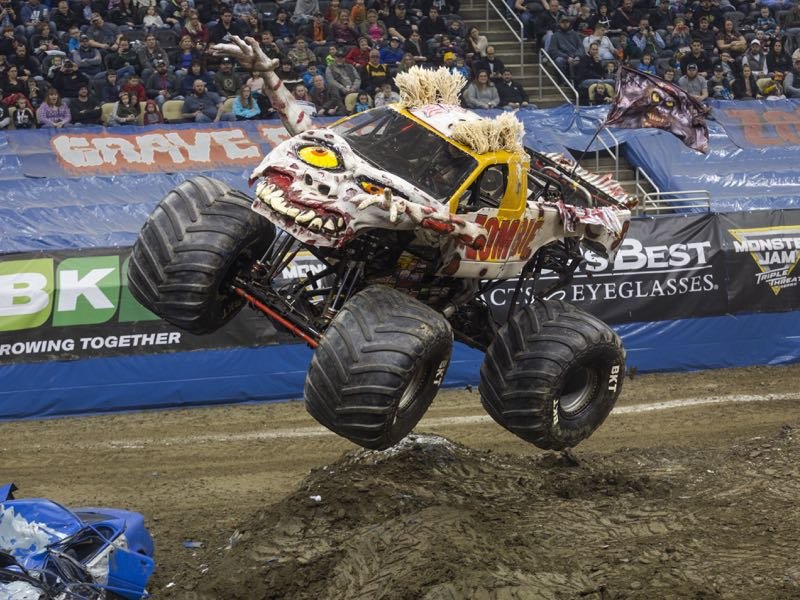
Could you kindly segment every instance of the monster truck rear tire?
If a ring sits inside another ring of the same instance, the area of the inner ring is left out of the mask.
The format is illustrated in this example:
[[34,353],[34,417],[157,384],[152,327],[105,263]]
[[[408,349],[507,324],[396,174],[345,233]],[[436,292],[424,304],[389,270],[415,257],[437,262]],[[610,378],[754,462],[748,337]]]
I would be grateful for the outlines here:
[[449,322],[435,310],[396,290],[385,286],[371,286],[353,296],[338,313],[321,339],[308,371],[305,386],[305,404],[308,411],[317,421],[336,433],[366,448],[385,449],[397,443],[411,431],[427,410],[441,383],[450,360],[453,338]]
[[519,437],[541,448],[558,450],[574,446],[591,435],[602,423],[611,411],[621,391],[625,369],[625,353],[620,339],[612,329],[595,317],[566,303],[558,301],[537,301],[534,305],[518,306],[510,320],[501,327],[487,352],[482,367],[479,387],[483,406],[496,422]]
[[223,182],[207,177],[196,177],[183,182],[164,197],[145,223],[133,248],[128,273],[129,287],[135,298],[147,308],[169,322],[188,332],[201,334],[213,332],[233,318],[246,302],[226,288],[238,270],[261,257],[275,236],[275,228],[271,223],[250,209],[251,201],[244,193],[233,190]]

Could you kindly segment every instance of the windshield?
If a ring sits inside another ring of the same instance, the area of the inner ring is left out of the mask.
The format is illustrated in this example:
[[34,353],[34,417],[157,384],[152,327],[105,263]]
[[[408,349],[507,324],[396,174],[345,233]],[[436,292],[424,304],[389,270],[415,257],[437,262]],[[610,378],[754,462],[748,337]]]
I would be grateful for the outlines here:
[[380,169],[398,176],[415,185],[432,196],[443,201],[448,200],[478,164],[473,158],[441,137],[398,112],[387,107],[383,107],[362,113],[333,127],[334,131],[345,138],[354,152],[362,158]]

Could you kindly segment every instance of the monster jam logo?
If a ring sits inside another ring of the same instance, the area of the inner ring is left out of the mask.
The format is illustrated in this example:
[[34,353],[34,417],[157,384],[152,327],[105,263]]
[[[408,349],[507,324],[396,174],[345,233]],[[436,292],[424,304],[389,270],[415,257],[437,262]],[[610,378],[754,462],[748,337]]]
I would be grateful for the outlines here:
[[776,296],[783,289],[797,286],[800,281],[800,277],[795,271],[800,255],[800,226],[782,226],[748,229],[739,229],[729,230],[730,235],[734,238],[734,248],[736,253],[749,253],[761,271],[755,275],[757,284],[763,283],[768,285]]

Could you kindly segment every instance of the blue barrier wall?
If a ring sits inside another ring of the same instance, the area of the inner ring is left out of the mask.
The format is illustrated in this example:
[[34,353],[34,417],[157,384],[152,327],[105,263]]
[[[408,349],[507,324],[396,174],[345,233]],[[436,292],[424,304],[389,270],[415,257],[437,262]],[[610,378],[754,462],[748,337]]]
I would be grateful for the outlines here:
[[[66,131],[0,132],[0,177],[5,195],[0,207],[0,265],[28,252],[48,256],[57,251],[131,246],[140,227],[160,198],[179,182],[198,173],[211,174],[243,190],[250,170],[284,133],[277,123],[183,126],[167,130],[152,128],[83,129]],[[0,419],[35,417],[185,405],[300,398],[310,349],[298,344],[257,347],[231,347],[171,353],[10,363],[0,355]],[[785,128],[778,131],[760,103],[737,103],[736,107],[716,106],[720,119],[711,123],[711,152],[702,158],[665,132],[614,130],[626,145],[631,160],[645,167],[664,189],[710,189],[717,209],[790,208],[798,206],[800,179],[797,146]],[[629,366],[645,371],[686,370],[800,361],[800,312],[782,312],[722,315],[696,318],[627,322],[616,326],[626,344]],[[607,110],[601,107],[576,112],[571,106],[519,113],[526,127],[526,145],[542,150],[583,149]],[[482,354],[457,344],[445,386],[476,384]],[[793,300],[794,311],[800,309],[797,286],[780,291]],[[797,103],[780,103],[786,119],[793,118]],[[792,273],[797,261],[785,267]]]

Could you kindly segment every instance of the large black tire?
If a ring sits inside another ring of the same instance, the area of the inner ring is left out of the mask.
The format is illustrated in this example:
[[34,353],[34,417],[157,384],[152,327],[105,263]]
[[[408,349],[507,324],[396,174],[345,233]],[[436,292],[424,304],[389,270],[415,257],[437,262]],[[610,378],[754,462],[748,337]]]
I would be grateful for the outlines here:
[[365,289],[351,298],[338,313],[321,339],[308,371],[305,386],[305,404],[308,411],[317,421],[336,433],[366,448],[385,449],[402,440],[414,427],[425,413],[437,392],[448,366],[452,350],[453,335],[449,323],[438,312],[401,292],[385,286],[374,286]]
[[165,196],[143,226],[132,252],[128,276],[130,290],[138,301],[165,320],[191,333],[200,334],[213,332],[233,318],[246,302],[226,288],[238,269],[262,256],[275,236],[275,228],[271,223],[250,209],[251,201],[244,193],[233,190],[223,182],[206,177],[196,177],[183,182]]
[[538,301],[533,305],[517,307],[511,319],[501,327],[487,352],[482,367],[479,387],[483,406],[496,422],[519,437],[543,449],[562,449],[574,446],[591,435],[603,422],[611,411],[621,391],[625,369],[625,353],[620,339],[612,329],[595,317],[562,301]]

